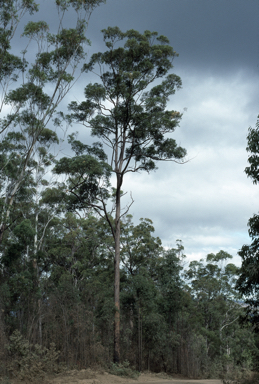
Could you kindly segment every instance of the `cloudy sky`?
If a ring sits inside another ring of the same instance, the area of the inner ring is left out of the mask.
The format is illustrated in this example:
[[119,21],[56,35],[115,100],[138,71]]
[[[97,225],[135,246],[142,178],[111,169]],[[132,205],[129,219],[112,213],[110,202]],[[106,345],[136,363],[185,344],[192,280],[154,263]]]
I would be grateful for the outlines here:
[[[190,161],[184,165],[178,165],[174,163],[160,163],[157,171],[152,174],[128,174],[123,185],[123,191],[131,191],[135,202],[130,211],[136,224],[141,217],[152,219],[158,235],[165,246],[174,247],[176,239],[182,239],[188,259],[192,260],[204,257],[211,252],[215,253],[222,249],[233,255],[235,263],[240,264],[240,259],[236,254],[242,245],[250,241],[247,232],[247,220],[259,210],[259,187],[254,186],[244,173],[244,169],[247,165],[246,138],[249,126],[254,126],[259,112],[259,22],[259,0],[107,0],[107,4],[101,6],[93,12],[90,21],[87,36],[92,42],[92,46],[88,49],[90,54],[104,49],[100,30],[109,26],[118,26],[124,31],[132,28],[142,32],[146,30],[156,31],[168,37],[179,57],[175,59],[173,72],[181,77],[184,86],[171,98],[168,108],[184,112],[181,123],[174,136],[181,145],[187,149]],[[79,99],[83,93],[83,87],[90,81],[86,74],[75,87],[69,96],[71,100]],[[74,128],[80,132],[81,138],[85,137],[79,126]],[[50,4],[48,0],[42,0],[43,5]],[[128,197],[124,197],[125,205]]]

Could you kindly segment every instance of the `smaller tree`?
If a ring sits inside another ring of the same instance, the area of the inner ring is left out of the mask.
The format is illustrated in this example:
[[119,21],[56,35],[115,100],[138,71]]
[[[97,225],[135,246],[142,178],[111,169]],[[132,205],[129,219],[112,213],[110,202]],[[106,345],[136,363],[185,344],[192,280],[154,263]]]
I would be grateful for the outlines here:
[[[191,292],[194,299],[194,304],[200,317],[200,326],[199,331],[206,342],[206,361],[218,359],[223,363],[225,356],[230,362],[230,359],[234,360],[238,357],[236,353],[237,349],[233,350],[233,334],[235,334],[235,330],[240,328],[238,320],[243,311],[238,301],[241,297],[235,289],[235,285],[238,273],[238,269],[233,263],[227,263],[227,260],[233,257],[226,252],[222,250],[216,254],[208,254],[205,263],[203,259],[199,261],[191,261],[189,268],[186,272],[186,277],[190,279]],[[245,331],[240,337],[244,337],[243,344],[246,345],[245,336]]]
[[127,215],[126,220],[123,220],[122,224],[121,243],[121,261],[126,274],[134,276],[140,273],[140,268],[146,268],[152,278],[157,273],[155,270],[158,260],[163,248],[159,237],[155,238],[152,234],[155,230],[152,221],[149,219],[140,218],[140,224],[134,226],[131,215]]
[[[253,243],[249,245],[243,245],[241,249],[238,253],[242,259],[242,265],[236,287],[244,296],[249,307],[247,309],[248,313],[252,313],[252,317],[250,318],[257,327],[259,326],[259,255],[259,214],[254,214],[252,218],[249,219],[248,224],[249,229],[248,231]],[[249,132],[247,138],[247,147],[246,149],[249,154],[248,160],[249,166],[245,168],[245,174],[252,179],[254,184],[259,183],[259,121],[258,119],[255,128],[249,128]]]
[[[0,30],[0,90],[1,94],[0,113],[5,105],[7,115],[0,117],[0,141],[3,142],[7,140],[22,141],[20,153],[16,153],[14,158],[15,164],[12,168],[12,174],[10,180],[8,172],[10,158],[3,151],[0,156],[0,179],[2,195],[0,201],[1,206],[0,229],[0,244],[3,240],[4,234],[10,224],[10,217],[17,194],[25,181],[28,173],[33,172],[32,160],[37,150],[42,134],[49,125],[59,127],[60,121],[57,117],[57,110],[61,102],[75,83],[77,73],[81,60],[85,57],[84,44],[89,42],[85,36],[87,21],[95,7],[104,2],[104,0],[56,0],[57,12],[57,33],[50,33],[47,21],[29,21],[25,26],[22,36],[29,40],[20,57],[12,54],[11,43],[18,25],[24,14],[28,13],[32,14],[38,10],[38,5],[32,0],[0,0],[0,19],[2,23]],[[73,9],[77,15],[75,28],[68,28],[63,27],[65,15]],[[26,52],[30,45],[30,53],[36,53],[30,64],[26,59]]]

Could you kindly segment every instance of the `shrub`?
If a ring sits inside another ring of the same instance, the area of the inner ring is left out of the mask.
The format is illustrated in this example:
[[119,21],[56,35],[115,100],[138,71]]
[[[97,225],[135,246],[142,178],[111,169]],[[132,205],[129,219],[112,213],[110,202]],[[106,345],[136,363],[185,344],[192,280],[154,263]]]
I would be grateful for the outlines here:
[[224,378],[222,378],[222,383],[225,384],[259,384],[259,375],[258,373],[254,373],[248,370],[245,370],[236,368],[224,375]]
[[137,379],[140,374],[138,371],[132,369],[129,365],[131,364],[127,360],[122,363],[118,364],[119,363],[114,363],[112,364],[110,369],[110,373],[114,375],[132,378],[133,379]]
[[28,342],[17,329],[10,337],[10,342],[7,347],[11,361],[8,363],[7,368],[10,374],[15,376],[22,380],[28,380],[30,381],[34,379],[38,376],[40,377],[44,377],[45,373],[51,373],[58,372],[59,368],[57,362],[58,357],[60,352],[56,350],[54,342],[50,344],[50,348],[43,347],[37,344],[33,345]]

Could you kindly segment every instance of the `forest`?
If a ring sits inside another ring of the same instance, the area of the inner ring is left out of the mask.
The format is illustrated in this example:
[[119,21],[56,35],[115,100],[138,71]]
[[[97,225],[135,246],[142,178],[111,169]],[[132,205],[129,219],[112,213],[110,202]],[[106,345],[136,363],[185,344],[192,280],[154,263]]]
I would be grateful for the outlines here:
[[[97,6],[103,6],[104,0],[56,0],[58,23],[53,34],[46,21],[30,21],[23,26],[23,18],[29,14],[33,20],[40,8],[33,0],[0,0],[0,76],[1,80],[0,129],[0,348],[0,374],[4,377],[20,372],[21,377],[41,371],[54,371],[64,366],[80,369],[90,367],[129,367],[133,370],[184,374],[188,377],[222,378],[229,374],[242,376],[243,372],[258,371],[259,343],[258,313],[259,299],[258,216],[254,215],[249,222],[250,246],[244,245],[239,253],[242,259],[241,269],[232,263],[233,256],[223,250],[210,254],[198,261],[187,262],[182,241],[178,239],[174,248],[165,247],[156,233],[152,218],[142,218],[137,224],[129,211],[134,200],[123,206],[123,182],[128,173],[151,172],[158,168],[159,162],[169,161],[183,165],[188,160],[186,151],[171,136],[179,124],[182,113],[167,109],[168,100],[181,85],[180,77],[171,73],[173,59],[177,56],[166,37],[147,30],[142,34],[134,30],[123,32],[117,27],[102,30],[106,50],[86,58],[88,20]],[[254,129],[250,128],[247,139],[248,165],[245,171],[256,185],[258,181],[259,123]],[[67,96],[80,74],[97,73],[99,82],[84,84],[85,101],[65,103]],[[12,44],[22,24],[24,49],[18,55]],[[80,130],[88,128],[97,141],[88,143],[79,141]],[[67,12],[74,14],[75,26],[64,28]],[[70,126],[75,127],[72,134],[67,134]],[[69,150],[60,151],[62,144]]]

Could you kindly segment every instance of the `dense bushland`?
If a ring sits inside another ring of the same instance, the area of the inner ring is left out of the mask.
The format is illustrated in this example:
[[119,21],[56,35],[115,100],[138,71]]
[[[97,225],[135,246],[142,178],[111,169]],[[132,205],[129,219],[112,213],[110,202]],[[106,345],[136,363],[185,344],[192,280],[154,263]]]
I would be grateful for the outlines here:
[[[230,372],[235,369],[245,370],[252,369],[258,355],[252,325],[248,323],[239,323],[245,312],[234,287],[238,269],[227,261],[232,257],[223,251],[208,255],[206,259],[186,265],[182,245],[179,241],[175,249],[164,249],[159,238],[153,236],[154,228],[150,219],[142,219],[138,225],[134,225],[129,215],[122,223],[121,304],[121,345],[122,361],[127,361],[136,370],[164,371],[168,373],[180,373],[192,377],[213,377]],[[68,213],[63,217],[56,217],[45,233],[44,248],[34,258],[32,241],[18,257],[3,265],[0,276],[1,302],[1,346],[2,374],[6,362],[13,358],[13,344],[18,330],[23,338],[25,351],[36,349],[38,353],[32,357],[19,349],[20,355],[16,353],[16,368],[22,370],[24,361],[31,361],[35,370],[35,356],[45,356],[45,366],[37,369],[47,369],[50,354],[54,347],[59,353],[54,360],[67,366],[82,368],[92,366],[110,367],[113,360],[113,321],[114,315],[113,292],[113,254],[105,222],[90,215],[84,218],[77,218],[75,214]],[[11,239],[7,240],[1,250],[10,249]],[[27,226],[18,225],[25,230],[19,233],[26,235]]]

